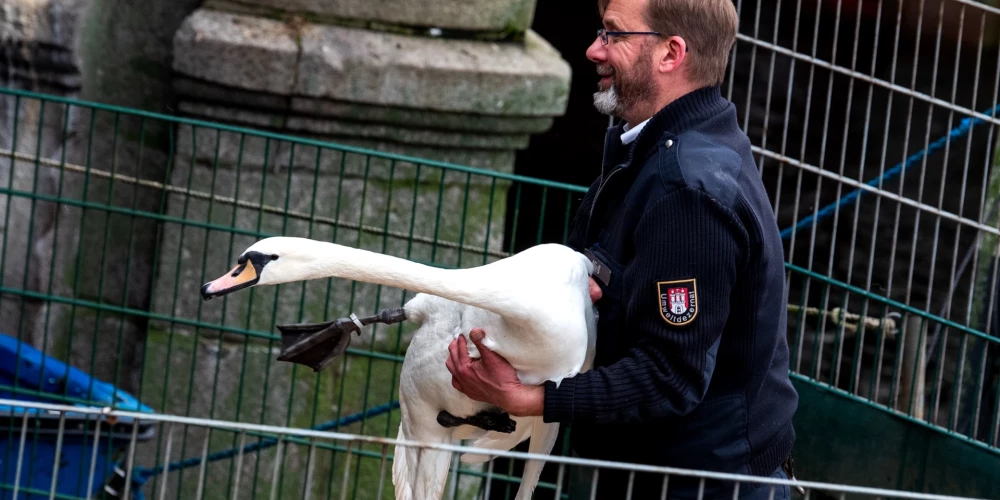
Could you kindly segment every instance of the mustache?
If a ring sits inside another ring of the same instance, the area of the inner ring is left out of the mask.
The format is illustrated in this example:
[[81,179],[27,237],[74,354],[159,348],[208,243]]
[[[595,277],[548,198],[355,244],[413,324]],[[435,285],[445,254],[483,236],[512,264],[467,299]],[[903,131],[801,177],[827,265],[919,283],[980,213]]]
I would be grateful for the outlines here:
[[603,77],[606,76],[612,76],[615,72],[613,67],[607,64],[599,64],[596,68],[598,75]]

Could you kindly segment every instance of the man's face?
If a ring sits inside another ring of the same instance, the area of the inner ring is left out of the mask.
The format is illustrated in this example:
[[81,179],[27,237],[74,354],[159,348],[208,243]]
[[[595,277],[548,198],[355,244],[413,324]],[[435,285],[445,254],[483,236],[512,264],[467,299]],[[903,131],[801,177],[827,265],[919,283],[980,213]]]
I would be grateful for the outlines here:
[[[656,95],[651,49],[659,39],[651,35],[610,35],[606,46],[598,36],[587,51],[588,58],[597,64],[597,72],[602,77],[598,85],[599,90],[594,96],[595,107],[602,113],[624,118],[629,121],[637,120]],[[603,20],[604,28],[609,31],[652,31],[645,23],[642,15],[645,10],[647,0],[611,0],[604,13]]]

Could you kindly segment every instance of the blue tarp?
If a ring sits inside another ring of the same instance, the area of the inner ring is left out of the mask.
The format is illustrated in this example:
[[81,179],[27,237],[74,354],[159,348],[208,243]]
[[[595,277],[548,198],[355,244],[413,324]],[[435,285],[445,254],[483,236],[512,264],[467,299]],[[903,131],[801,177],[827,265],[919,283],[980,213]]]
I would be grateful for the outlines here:
[[[0,334],[0,398],[64,404],[67,397],[88,403],[69,403],[81,407],[112,407],[121,410],[153,413],[152,409],[112,384],[97,379],[78,369],[49,356],[9,335]],[[0,405],[0,500],[15,500],[13,489],[18,463],[21,469],[17,500],[47,498],[51,489],[59,427],[59,415],[44,411],[28,410],[16,406]],[[71,412],[66,414],[56,485],[56,494],[79,498],[87,498],[104,489],[106,484],[116,476],[115,466],[120,466],[132,435],[134,420],[119,418],[113,423],[101,420],[100,439],[94,464],[95,431],[99,421],[95,416]],[[137,440],[150,440],[154,431],[152,423],[141,423],[137,432]],[[21,436],[26,412],[28,419],[24,451],[20,454]],[[95,471],[90,490],[86,491],[92,465]]]

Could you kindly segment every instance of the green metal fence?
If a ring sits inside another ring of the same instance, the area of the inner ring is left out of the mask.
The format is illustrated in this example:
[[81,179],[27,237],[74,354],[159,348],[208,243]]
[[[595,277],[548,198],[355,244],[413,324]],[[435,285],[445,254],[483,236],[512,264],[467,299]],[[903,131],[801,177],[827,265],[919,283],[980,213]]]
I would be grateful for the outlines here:
[[[341,243],[445,267],[466,267],[492,261],[533,243],[564,240],[585,188],[235,127],[0,88],[0,331],[117,386],[163,414],[394,437],[398,426],[397,379],[410,332],[404,325],[369,327],[343,358],[319,373],[276,361],[276,324],[319,321],[401,305],[411,296],[401,290],[335,279],[253,289],[207,303],[200,300],[199,286],[229,269],[235,256],[257,239],[272,235],[291,235]],[[998,453],[997,339],[967,326],[790,264],[789,340],[794,377]],[[262,437],[221,433],[206,440],[196,429],[174,437],[168,451],[162,432],[137,446],[136,459],[147,495],[166,489],[168,498],[224,498],[238,479],[241,493],[253,497],[301,497],[306,487],[299,474],[282,475],[281,470],[314,466],[313,492],[355,498],[392,497],[391,482],[381,472],[382,449],[368,444],[349,450],[335,447],[313,456],[308,446],[275,446]],[[476,491],[485,469],[460,467],[449,496],[459,498]],[[21,380],[0,389],[30,399],[44,383]],[[88,403],[65,385],[58,390],[56,402]],[[516,490],[513,464],[491,472]],[[212,481],[198,481],[203,455]],[[253,453],[230,453],[242,446],[254,446]],[[541,493],[555,486],[544,480]]]
[[[512,252],[520,234],[530,231],[527,244],[541,240],[544,226],[564,236],[582,188],[418,159],[401,157],[296,138],[3,89],[0,206],[2,241],[0,245],[0,330],[115,385],[161,413],[306,428],[321,427],[370,435],[395,436],[398,425],[396,383],[409,333],[405,326],[368,328],[343,358],[320,373],[276,361],[276,323],[317,321],[401,305],[411,296],[399,290],[336,279],[252,290],[207,303],[198,294],[201,284],[229,269],[236,255],[259,238],[281,234],[333,241],[445,267],[478,265]],[[351,497],[371,498],[379,488],[379,450],[324,455],[317,470],[337,477],[350,460]],[[252,496],[270,494],[275,448],[269,447],[247,460],[242,475]],[[138,461],[150,469],[200,454],[184,435],[167,457],[161,435],[137,451]],[[171,497],[187,498],[198,485],[183,468],[169,475]],[[285,448],[280,467],[293,467],[308,449]],[[212,477],[233,477],[231,456],[226,463],[215,462]],[[212,451],[237,446],[235,436],[212,438]],[[205,485],[208,498],[229,490],[223,479]],[[8,389],[27,398],[39,393],[16,383]],[[518,200],[524,194],[541,200],[541,205],[527,206]],[[64,392],[58,400],[83,404],[86,400]],[[148,485],[156,492],[162,475],[152,474]],[[284,483],[283,490],[303,487]]]

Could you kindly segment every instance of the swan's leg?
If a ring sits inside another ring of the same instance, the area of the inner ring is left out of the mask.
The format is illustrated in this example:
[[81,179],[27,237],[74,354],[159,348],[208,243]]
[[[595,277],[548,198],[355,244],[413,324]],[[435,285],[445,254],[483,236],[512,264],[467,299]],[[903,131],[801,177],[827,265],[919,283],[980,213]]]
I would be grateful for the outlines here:
[[[522,442],[533,436],[533,422],[532,418],[518,418],[518,422],[517,430],[510,434],[505,434],[493,432],[488,432],[483,436],[472,442],[470,446],[474,448],[480,448],[504,451],[510,450],[514,448]],[[474,464],[487,462],[490,458],[487,454],[475,454],[466,453],[459,458],[464,463]]]
[[[451,462],[452,452],[448,451],[427,448],[417,449],[418,461],[413,488],[414,499],[438,500],[442,498],[447,482]],[[451,444],[446,441],[439,444]]]
[[345,352],[350,343],[350,333],[355,332],[359,334],[361,326],[376,323],[392,324],[406,320],[405,308],[385,309],[376,315],[360,318],[354,316],[321,323],[289,325],[277,325],[282,338],[281,352],[277,360],[291,362],[308,366],[317,372],[323,369],[334,359]]
[[301,364],[309,367],[318,372],[324,368],[335,358],[345,352],[350,343],[350,332],[358,330],[357,326],[348,318],[345,323],[344,318],[333,321],[315,324],[277,325],[281,335],[281,350],[278,360]]
[[[546,455],[550,454],[558,435],[560,423],[545,423],[540,416],[533,421],[528,453]],[[514,500],[529,500],[538,481],[545,462],[538,460],[529,460],[524,468],[518,492]]]
[[510,418],[509,414],[498,409],[482,410],[475,415],[463,418],[454,416],[448,412],[443,410],[438,413],[437,422],[442,426],[447,428],[456,427],[463,425],[469,425],[489,431],[494,431],[508,434],[514,432],[516,425],[514,421]]

